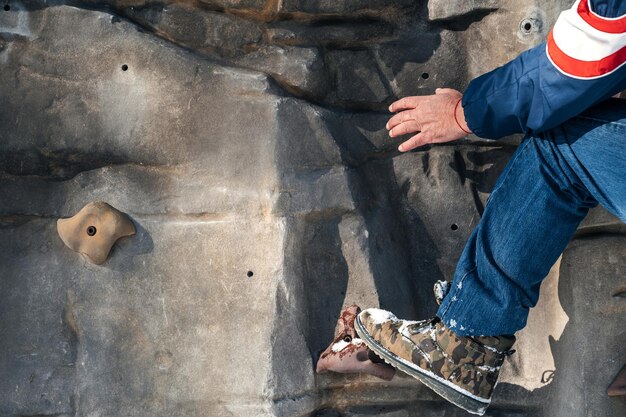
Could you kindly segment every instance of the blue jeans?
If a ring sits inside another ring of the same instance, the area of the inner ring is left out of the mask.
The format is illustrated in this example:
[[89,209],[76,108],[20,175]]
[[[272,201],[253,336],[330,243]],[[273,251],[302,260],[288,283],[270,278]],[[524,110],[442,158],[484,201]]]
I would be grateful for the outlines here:
[[450,291],[444,300],[437,314],[447,326],[460,335],[511,335],[526,325],[529,309],[537,304],[541,283],[570,240],[588,210],[599,203],[623,221],[626,221],[626,100],[611,99],[594,107],[558,127],[544,133],[526,136],[498,180],[488,200],[482,219],[468,241],[458,264]]

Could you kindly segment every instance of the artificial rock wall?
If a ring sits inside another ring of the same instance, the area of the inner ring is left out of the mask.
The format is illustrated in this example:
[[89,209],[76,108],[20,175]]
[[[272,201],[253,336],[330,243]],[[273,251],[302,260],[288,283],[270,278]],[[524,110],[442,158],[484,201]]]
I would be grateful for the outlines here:
[[[568,1],[364,0],[12,1],[0,1],[0,416],[168,417],[221,416],[464,416],[411,378],[396,377],[391,383],[360,375],[314,374],[314,364],[331,339],[338,314],[346,305],[381,306],[409,319],[434,315],[433,282],[451,276],[463,244],[478,221],[491,188],[520,138],[486,141],[471,137],[452,145],[428,147],[400,155],[384,130],[389,103],[406,95],[429,94],[442,85],[463,90],[468,81],[541,42]],[[623,224],[599,209],[592,213],[546,282],[542,298],[497,389],[491,416],[624,416],[625,398],[607,398],[605,389],[626,360],[625,300],[614,295],[625,285],[626,241]],[[119,241],[107,262],[97,267],[63,245],[56,231],[56,219],[72,215],[91,200],[104,200],[130,215],[138,234]]]

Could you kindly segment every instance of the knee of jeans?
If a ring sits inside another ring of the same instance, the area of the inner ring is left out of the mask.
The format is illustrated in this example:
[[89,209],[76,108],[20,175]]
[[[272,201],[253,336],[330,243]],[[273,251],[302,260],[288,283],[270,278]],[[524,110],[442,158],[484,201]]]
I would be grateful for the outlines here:
[[537,165],[541,165],[541,174],[557,185],[561,192],[568,195],[576,201],[583,207],[590,208],[594,207],[597,203],[570,164],[569,149],[569,144],[566,139],[567,134],[565,126],[559,126],[547,131],[531,136],[526,139],[532,146],[530,147]]

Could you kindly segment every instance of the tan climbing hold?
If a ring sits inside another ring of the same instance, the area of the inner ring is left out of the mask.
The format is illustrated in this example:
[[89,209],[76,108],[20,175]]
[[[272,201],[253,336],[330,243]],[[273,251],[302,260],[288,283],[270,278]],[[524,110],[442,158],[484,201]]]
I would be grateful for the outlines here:
[[84,207],[73,217],[57,220],[57,230],[62,240],[69,248],[86,256],[92,263],[100,265],[105,262],[112,247],[118,239],[136,234],[136,230],[132,222],[127,215],[104,202],[91,202]]

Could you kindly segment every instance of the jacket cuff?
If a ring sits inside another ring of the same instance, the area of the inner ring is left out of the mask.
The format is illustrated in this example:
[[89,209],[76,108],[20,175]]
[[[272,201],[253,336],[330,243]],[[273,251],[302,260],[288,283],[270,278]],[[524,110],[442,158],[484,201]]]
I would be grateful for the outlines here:
[[478,110],[476,105],[476,101],[470,102],[468,94],[464,93],[462,97],[462,101],[461,103],[463,108],[465,120],[468,127],[473,134],[480,137],[484,137],[485,133],[482,124],[482,116]]

